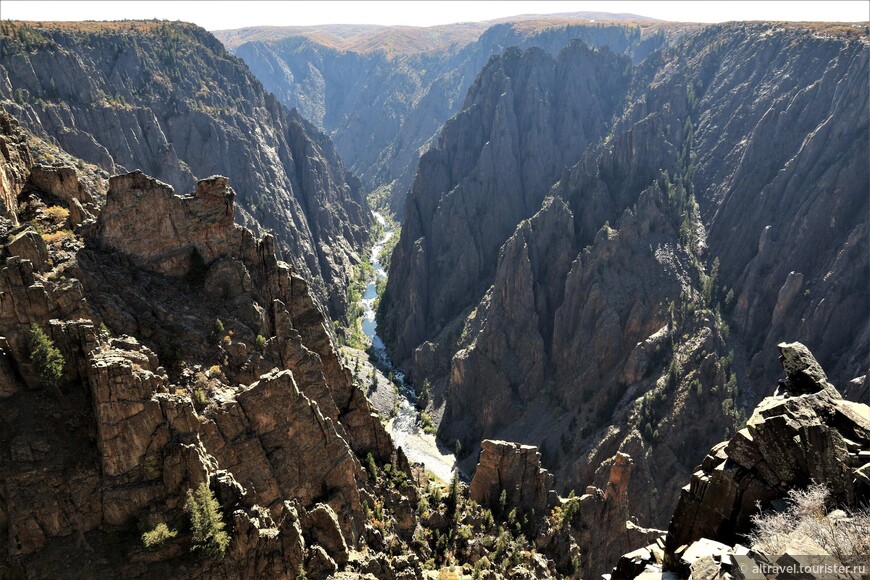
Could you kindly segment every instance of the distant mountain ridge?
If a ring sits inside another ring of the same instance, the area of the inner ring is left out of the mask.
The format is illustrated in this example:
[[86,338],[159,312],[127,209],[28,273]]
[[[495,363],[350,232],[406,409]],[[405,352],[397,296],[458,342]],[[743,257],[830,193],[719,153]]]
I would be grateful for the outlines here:
[[402,45],[402,54],[413,52],[434,52],[461,47],[475,40],[486,30],[496,24],[532,21],[543,23],[558,21],[564,25],[586,22],[602,22],[625,21],[651,23],[661,20],[635,14],[581,11],[549,14],[524,14],[477,22],[460,22],[442,25],[427,26],[348,24],[335,24],[300,26],[255,26],[236,29],[223,29],[211,31],[231,50],[247,42],[259,41],[269,43],[296,36],[305,37],[331,48],[356,52],[382,51],[391,54],[395,49],[395,38],[405,38],[409,43]]
[[334,26],[275,30],[219,31],[214,33],[245,61],[257,77],[288,107],[295,107],[330,136],[346,165],[359,176],[366,191],[377,191],[382,202],[401,218],[405,196],[411,187],[419,157],[433,142],[441,125],[461,108],[467,90],[488,59],[511,46],[538,47],[554,55],[577,37],[593,47],[607,46],[616,53],[624,53],[637,60],[665,44],[667,37],[680,28],[659,26],[652,22],[617,21],[595,22],[570,15],[564,18],[548,16],[508,19],[504,22],[461,24],[427,28]]

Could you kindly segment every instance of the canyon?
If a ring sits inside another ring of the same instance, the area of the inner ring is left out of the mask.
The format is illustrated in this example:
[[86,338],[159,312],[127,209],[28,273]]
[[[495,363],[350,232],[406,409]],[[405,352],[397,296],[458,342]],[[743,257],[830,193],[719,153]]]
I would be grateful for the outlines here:
[[406,202],[401,233],[378,314],[381,331],[393,359],[417,383],[428,379],[436,392],[433,414],[443,413],[438,434],[470,451],[466,466],[473,466],[478,442],[488,437],[537,445],[565,491],[607,478],[607,463],[618,451],[633,457],[631,512],[642,526],[664,526],[676,503],[680,485],[704,451],[739,424],[779,373],[770,352],[779,341],[797,339],[809,344],[839,385],[866,376],[868,318],[866,232],[868,177],[867,85],[861,81],[868,67],[867,39],[827,36],[790,26],[735,24],[708,27],[689,34],[634,67],[608,50],[570,44],[554,59],[541,51],[512,49],[489,61],[470,90],[462,111],[445,124],[438,142],[421,159],[416,180]]
[[650,25],[653,20],[633,15],[624,15],[631,25],[615,22],[609,14],[600,26],[588,26],[588,21],[597,15],[581,13],[554,18],[529,16],[507,19],[503,22],[457,24],[423,29],[398,27],[358,26],[251,28],[216,32],[216,36],[249,66],[251,70],[286,106],[294,108],[331,136],[337,151],[369,191],[377,190],[381,205],[401,217],[407,191],[413,183],[420,155],[434,143],[443,123],[461,109],[468,89],[489,58],[512,46],[537,47],[554,55],[575,37],[592,46],[605,46],[638,60],[663,45],[666,35],[664,31],[641,35],[641,25]]
[[569,14],[417,29],[373,26],[265,27],[209,32],[189,23],[158,21],[0,23],[0,488],[0,577],[53,577],[488,578],[740,576],[742,563],[786,564],[803,548],[846,564],[848,556],[796,526],[780,559],[757,534],[760,514],[780,513],[821,484],[823,517],[847,530],[862,525],[870,490],[868,191],[870,187],[870,43],[866,24],[740,23],[705,25],[662,22],[631,15]]

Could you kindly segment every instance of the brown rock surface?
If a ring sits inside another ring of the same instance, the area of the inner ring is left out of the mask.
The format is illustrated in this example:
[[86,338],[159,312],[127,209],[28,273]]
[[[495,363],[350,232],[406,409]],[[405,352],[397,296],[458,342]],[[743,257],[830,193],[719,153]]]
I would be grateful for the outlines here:
[[44,270],[48,266],[49,258],[48,251],[45,242],[32,226],[27,225],[23,228],[18,228],[14,230],[6,245],[6,253],[9,256],[16,256],[23,260],[29,260],[35,270]]
[[160,273],[178,277],[184,276],[191,269],[191,253],[195,247],[207,265],[229,252],[231,246],[240,246],[245,230],[234,227],[234,192],[227,187],[227,178],[213,177],[197,184],[196,192],[190,196],[175,196],[171,187],[138,172],[111,177],[105,205],[98,220],[96,236],[106,246],[132,257],[137,265],[152,269]]
[[554,489],[554,476],[541,468],[540,457],[537,447],[502,441],[485,440],[481,444],[480,459],[469,489],[470,497],[482,505],[498,508],[502,491],[506,493],[507,505],[516,507],[519,513],[526,513],[534,510],[537,515],[547,514],[558,501]]
[[58,167],[41,165],[34,165],[31,169],[28,181],[29,185],[37,189],[69,204],[72,200],[76,200],[83,206],[94,208],[95,199],[79,179],[77,172],[73,167],[63,166]]
[[602,468],[609,469],[609,474],[604,490],[589,485],[584,494],[577,499],[579,507],[577,518],[579,532],[575,538],[581,551],[581,577],[597,577],[611,569],[617,562],[618,554],[625,553],[646,545],[665,532],[660,530],[643,528],[633,523],[629,509],[629,484],[634,465],[631,457],[621,452],[602,464]]
[[325,418],[316,406],[298,389],[290,371],[281,371],[263,378],[237,394],[236,399],[217,408],[210,416],[216,428],[205,437],[206,447],[212,450],[219,463],[234,473],[240,484],[254,495],[249,500],[279,512],[284,498],[298,498],[304,507],[312,505],[317,501],[327,501],[341,517],[342,530],[353,544],[361,531],[361,508],[357,485],[361,466],[329,418]]
[[327,504],[318,504],[308,511],[302,519],[302,528],[310,543],[319,545],[326,550],[339,566],[346,564],[348,559],[348,548],[342,535],[340,527],[336,513]]
[[127,256],[140,268],[178,278],[187,277],[193,265],[194,248],[203,261],[202,283],[217,303],[236,305],[232,315],[245,323],[252,338],[259,334],[273,336],[274,350],[267,349],[263,361],[245,367],[244,379],[251,381],[276,366],[293,370],[308,397],[319,404],[321,412],[330,418],[355,451],[363,454],[371,452],[378,458],[388,458],[392,452],[391,440],[361,391],[352,384],[348,371],[342,367],[321,315],[305,281],[276,258],[273,240],[268,235],[257,242],[248,230],[233,224],[235,194],[224,177],[216,176],[199,182],[195,193],[188,196],[175,196],[172,188],[138,172],[111,178],[105,206],[100,215],[95,235],[101,244]]
[[[7,360],[0,420],[12,435],[0,448],[12,461],[1,465],[0,521],[3,553],[18,558],[29,574],[50,575],[65,553],[87,543],[110,546],[113,536],[128,534],[131,520],[142,520],[141,526],[182,521],[186,490],[210,482],[229,522],[233,540],[224,561],[197,563],[204,575],[294,577],[306,554],[298,509],[332,513],[333,527],[323,531],[322,518],[313,520],[309,531],[343,566],[365,525],[358,490],[366,479],[354,451],[373,452],[379,459],[392,457],[392,441],[340,362],[306,283],[276,258],[271,237],[257,241],[250,232],[233,224],[233,196],[223,177],[201,182],[195,194],[177,198],[167,186],[138,173],[112,178],[106,206],[87,248],[79,246],[75,261],[47,249],[55,264],[50,276],[34,270],[33,261],[16,254],[7,259],[0,276],[0,331]],[[54,394],[44,389],[29,361],[29,325],[35,322],[43,328],[64,357],[62,381]],[[185,542],[172,541],[156,550],[143,550],[137,535],[126,545],[124,570],[134,576],[145,574],[149,563],[168,561],[185,553]],[[187,275],[193,247],[201,248],[207,280],[218,286],[216,294],[190,292],[197,287]],[[94,572],[117,570],[120,564],[101,561],[100,552],[85,554],[76,565]],[[227,321],[226,335],[215,346],[207,336],[217,316]],[[105,320],[120,336],[111,337],[93,321]],[[176,360],[170,344],[184,344],[183,361]],[[271,337],[262,347],[255,347],[256,332]],[[3,251],[26,254],[14,240]],[[33,421],[44,413],[50,420]]]

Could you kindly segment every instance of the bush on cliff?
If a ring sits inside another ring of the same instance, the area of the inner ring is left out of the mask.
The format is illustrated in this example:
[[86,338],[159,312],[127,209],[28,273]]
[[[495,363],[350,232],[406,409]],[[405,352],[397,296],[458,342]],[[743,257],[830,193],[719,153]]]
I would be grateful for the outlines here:
[[65,361],[60,351],[49,337],[37,324],[33,323],[30,329],[30,357],[35,369],[44,385],[57,388],[63,375]]
[[169,529],[167,525],[161,522],[151,530],[142,534],[142,540],[145,547],[148,548],[159,546],[168,540],[177,536],[177,531],[173,529]]

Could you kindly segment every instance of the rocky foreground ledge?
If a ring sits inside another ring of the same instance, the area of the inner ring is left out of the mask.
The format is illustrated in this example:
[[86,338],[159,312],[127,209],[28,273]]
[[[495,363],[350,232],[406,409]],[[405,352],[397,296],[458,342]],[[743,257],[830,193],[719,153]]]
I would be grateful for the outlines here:
[[783,511],[801,495],[797,492],[814,484],[827,492],[828,507],[841,508],[829,513],[815,514],[819,522],[845,533],[856,519],[851,514],[870,502],[870,406],[843,399],[805,345],[798,343],[783,343],[778,346],[786,376],[780,382],[774,395],[763,399],[745,426],[730,439],[714,446],[684,488],[666,534],[648,546],[622,556],[612,573],[612,578],[692,577],[697,578],[745,578],[750,571],[781,566],[821,563],[834,567],[851,563],[849,558],[857,554],[835,554],[804,532],[795,520],[781,543],[783,553],[771,553],[750,540],[755,515],[772,510]]

